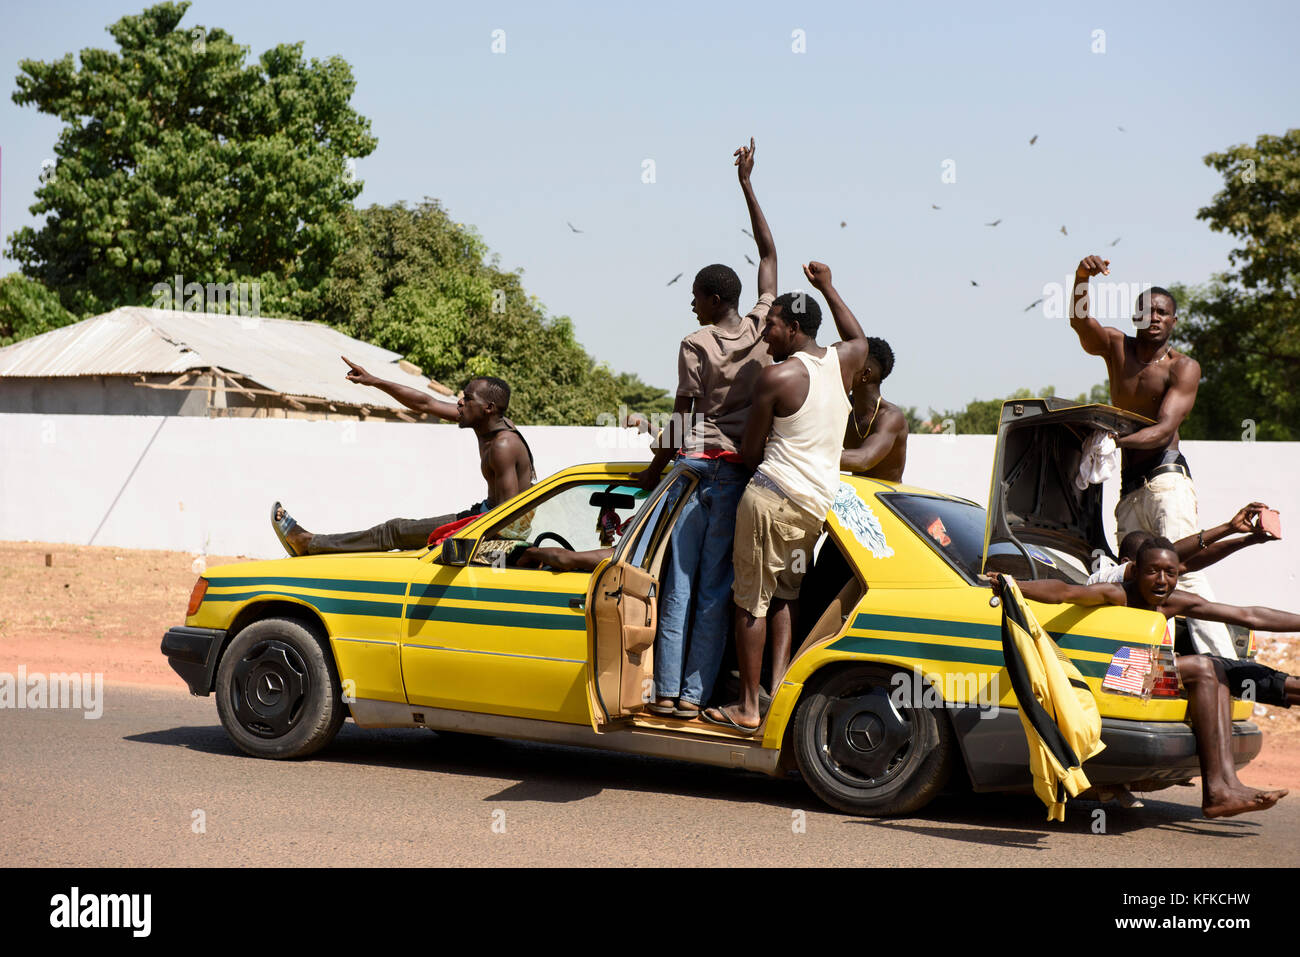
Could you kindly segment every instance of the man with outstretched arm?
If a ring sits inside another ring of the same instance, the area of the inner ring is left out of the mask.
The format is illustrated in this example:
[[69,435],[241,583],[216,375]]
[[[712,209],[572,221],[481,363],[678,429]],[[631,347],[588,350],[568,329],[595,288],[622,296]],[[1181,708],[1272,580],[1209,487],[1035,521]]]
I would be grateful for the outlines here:
[[[1254,502],[1243,507],[1228,521],[1212,528],[1201,530],[1173,543],[1180,562],[1180,576],[1185,576],[1190,572],[1200,571],[1245,547],[1275,540],[1261,529],[1258,523],[1259,513],[1268,507],[1263,503]],[[1134,561],[1138,548],[1155,537],[1152,533],[1140,529],[1128,533],[1120,542],[1119,553],[1120,563],[1094,572],[1088,578],[1087,585],[1101,582],[1120,583],[1131,579]],[[1195,649],[1188,649],[1186,653],[1195,653]]]
[[352,382],[378,388],[414,411],[457,422],[459,428],[475,431],[482,474],[487,483],[487,498],[462,512],[415,520],[394,518],[366,530],[332,534],[313,534],[301,527],[278,501],[272,508],[272,524],[281,542],[291,555],[424,548],[431,532],[448,523],[485,512],[527,488],[536,480],[531,451],[520,433],[506,417],[510,395],[509,385],[495,377],[475,377],[468,382],[462,396],[454,405],[423,391],[379,378],[343,357],[350,369],[345,378]]
[[[1016,581],[1023,596],[1031,601],[1085,605],[1112,604],[1156,611],[1168,618],[1181,615],[1265,631],[1300,632],[1300,615],[1259,606],[1241,607],[1217,603],[1178,589],[1180,562],[1173,543],[1159,536],[1139,548],[1131,581],[1077,586],[1057,580]],[[1178,675],[1189,696],[1188,712],[1196,738],[1202,777],[1202,806],[1205,817],[1221,817],[1267,809],[1287,794],[1287,790],[1262,790],[1247,787],[1238,780],[1232,756],[1232,730],[1229,684],[1223,661],[1207,654],[1176,655]],[[1253,667],[1254,700],[1287,708],[1300,701],[1300,679],[1260,665],[1237,663],[1240,668]],[[993,590],[1001,594],[1001,576],[990,576]]]
[[671,548],[665,564],[654,655],[655,699],[646,706],[654,714],[692,720],[711,694],[725,650],[727,614],[733,575],[731,553],[737,505],[751,471],[738,453],[754,386],[761,370],[772,362],[760,328],[776,295],[777,259],[775,245],[751,183],[755,149],[752,137],[749,147],[740,146],[733,155],[759,255],[757,303],[742,317],[738,311],[742,282],[730,267],[716,263],[699,271],[692,286],[692,309],[702,327],[684,338],[679,349],[677,393],[669,429],[662,433],[651,465],[637,477],[642,488],[653,489],[673,456],[699,478],[671,531]]
[[873,478],[901,483],[906,459],[906,444],[909,430],[905,414],[894,404],[883,400],[880,389],[882,381],[891,373],[894,363],[893,351],[885,340],[868,336],[868,355],[859,374],[855,377],[851,399],[852,406],[845,432],[840,469]]
[[[1194,405],[1202,369],[1194,359],[1173,349],[1170,339],[1176,322],[1176,303],[1169,291],[1155,286],[1141,293],[1135,304],[1133,336],[1093,319],[1089,306],[1089,286],[1092,276],[1109,275],[1110,261],[1091,254],[1080,261],[1076,270],[1070,322],[1086,352],[1103,358],[1107,364],[1112,405],[1154,420],[1154,424],[1115,440],[1122,452],[1120,499],[1116,507],[1117,541],[1137,528],[1176,541],[1196,532],[1198,526],[1196,496],[1188,463],[1179,450],[1179,428]],[[1235,658],[1236,654],[1228,631],[1219,623],[1188,620],[1189,631],[1197,651]],[[1206,577],[1197,571],[1183,577],[1183,589],[1215,600]]]
[[822,313],[816,301],[802,293],[786,293],[774,300],[763,333],[774,362],[759,375],[741,450],[745,463],[756,470],[745,490],[737,513],[734,551],[737,654],[741,681],[741,700],[703,713],[708,721],[751,734],[760,726],[759,682],[770,627],[772,651],[772,682],[775,687],[788,665],[799,588],[838,487],[843,423],[851,407],[847,396],[867,354],[868,342],[861,326],[833,286],[830,267],[812,261],[803,269],[808,280],[825,297],[842,340],[826,348],[815,343]]

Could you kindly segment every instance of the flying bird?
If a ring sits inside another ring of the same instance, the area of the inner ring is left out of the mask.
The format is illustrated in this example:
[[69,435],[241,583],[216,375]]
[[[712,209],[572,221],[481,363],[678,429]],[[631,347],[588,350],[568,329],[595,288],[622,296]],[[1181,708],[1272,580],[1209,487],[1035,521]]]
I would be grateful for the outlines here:
[[986,226],[995,227],[1002,221],[1000,217],[993,222],[985,223]]
[[978,287],[979,284],[975,281],[971,279],[970,284],[973,287]]
[[1117,126],[1117,130],[1121,132],[1126,132],[1125,128],[1122,126]]
[[1033,146],[1038,138],[1038,134],[1035,134],[1029,141],[1029,145]]
[[752,234],[747,230],[742,227],[741,230],[745,235],[752,239],[754,238]]
[[847,224],[846,221],[841,221],[840,226],[841,228],[845,228]]
[[1043,302],[1044,300],[1040,298],[1031,303],[1029,306],[1025,307],[1024,312],[1027,312],[1034,308]]
[[1120,241],[1123,238],[1122,237],[1116,238],[1113,242],[1109,244],[1112,247],[1116,246]]
[[1060,231],[1063,235],[1068,236],[1068,233],[1065,226],[1063,225],[1060,229]]
[[752,259],[746,254],[745,253],[744,259],[751,265],[756,265]]
[[670,286],[679,280],[684,273],[679,273],[665,285]]
[[582,233],[583,231],[573,226],[571,222],[566,221],[567,226],[568,225],[572,232],[577,233]]
[[931,208],[936,210],[940,210],[941,208],[940,206],[933,204],[931,204]]

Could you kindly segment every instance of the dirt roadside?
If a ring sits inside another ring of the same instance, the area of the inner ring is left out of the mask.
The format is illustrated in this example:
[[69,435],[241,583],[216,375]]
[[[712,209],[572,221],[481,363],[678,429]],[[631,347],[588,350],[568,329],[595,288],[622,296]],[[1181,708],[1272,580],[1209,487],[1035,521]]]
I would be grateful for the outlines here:
[[[21,664],[29,673],[100,672],[106,682],[152,685],[184,690],[184,685],[159,652],[160,640],[167,629],[183,622],[189,594],[199,573],[195,556],[187,553],[21,542],[0,542],[0,672],[14,673]],[[1255,720],[1265,734],[1263,751],[1242,775],[1249,785],[1300,788],[1300,710],[1257,706]],[[1300,640],[1295,636],[1262,635],[1259,661],[1289,673],[1300,673]],[[248,560],[241,557],[206,556],[207,567]]]

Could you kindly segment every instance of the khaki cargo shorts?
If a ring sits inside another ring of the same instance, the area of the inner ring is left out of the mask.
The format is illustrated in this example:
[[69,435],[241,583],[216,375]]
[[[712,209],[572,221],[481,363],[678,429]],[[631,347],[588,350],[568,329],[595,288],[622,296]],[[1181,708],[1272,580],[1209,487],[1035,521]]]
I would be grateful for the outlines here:
[[733,554],[734,573],[733,596],[737,605],[756,617],[766,616],[771,598],[797,599],[802,578],[813,561],[813,549],[824,525],[824,519],[814,519],[778,492],[751,482],[745,489],[737,510]]

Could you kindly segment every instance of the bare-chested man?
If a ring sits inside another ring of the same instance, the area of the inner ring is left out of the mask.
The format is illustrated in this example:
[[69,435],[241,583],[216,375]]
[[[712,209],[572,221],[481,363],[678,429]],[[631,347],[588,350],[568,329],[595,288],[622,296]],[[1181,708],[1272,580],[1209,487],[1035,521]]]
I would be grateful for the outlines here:
[[[1110,604],[1156,611],[1168,618],[1184,615],[1266,631],[1300,632],[1300,615],[1260,606],[1242,607],[1211,602],[1178,588],[1181,563],[1174,543],[1158,536],[1138,548],[1132,576],[1123,582],[1076,585],[1053,579],[1016,582],[1025,598],[1043,603],[1071,603],[1085,606]],[[1195,733],[1202,774],[1202,806],[1205,817],[1223,817],[1270,808],[1289,791],[1251,788],[1237,779],[1232,752],[1232,726],[1228,679],[1223,662],[1210,655],[1176,655],[1177,674],[1188,695],[1188,715]],[[1300,702],[1300,678],[1260,667],[1261,680],[1256,699],[1287,708]],[[993,575],[990,581],[995,592],[1001,595],[1001,576]]]
[[487,483],[488,498],[463,511],[424,519],[392,519],[364,531],[331,534],[313,534],[300,527],[278,501],[272,508],[272,525],[285,548],[291,555],[423,548],[433,530],[454,521],[486,512],[531,486],[536,479],[531,451],[522,436],[506,416],[511,391],[505,382],[495,377],[477,377],[469,381],[461,398],[454,404],[420,390],[378,378],[344,357],[350,371],[345,375],[350,382],[379,388],[415,412],[430,414],[473,430],[477,438],[482,474]]
[[854,380],[851,398],[852,406],[844,437],[844,449],[841,455],[840,470],[901,483],[905,464],[908,427],[905,414],[894,404],[883,400],[880,390],[882,381],[891,373],[894,363],[893,351],[885,340],[868,336],[868,355],[861,371]]
[[[1088,294],[1090,277],[1109,274],[1109,261],[1094,255],[1081,259],[1076,271],[1070,322],[1086,352],[1106,359],[1112,405],[1154,420],[1154,424],[1116,440],[1122,451],[1121,496],[1116,508],[1117,540],[1138,529],[1176,541],[1198,532],[1197,502],[1188,463],[1179,450],[1179,429],[1195,401],[1201,370],[1196,360],[1173,349],[1169,339],[1176,323],[1176,304],[1170,292],[1156,286],[1142,293],[1135,304],[1135,334],[1130,336],[1115,328],[1102,325],[1090,315]],[[1197,651],[1234,659],[1236,652],[1227,629],[1220,623],[1188,620],[1190,636]],[[1214,595],[1202,572],[1184,575],[1182,589],[1214,602]]]

